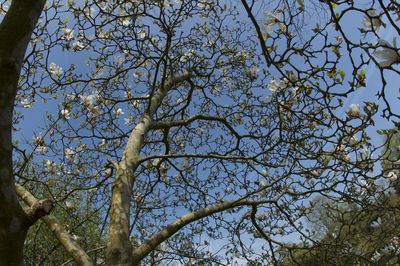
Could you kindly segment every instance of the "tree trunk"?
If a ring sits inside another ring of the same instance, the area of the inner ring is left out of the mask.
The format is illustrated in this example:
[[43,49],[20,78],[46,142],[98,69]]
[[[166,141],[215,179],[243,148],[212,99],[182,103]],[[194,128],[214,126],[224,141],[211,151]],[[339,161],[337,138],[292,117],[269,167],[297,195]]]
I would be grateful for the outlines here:
[[48,202],[39,209],[34,208],[32,213],[26,213],[19,203],[15,190],[12,162],[12,120],[14,103],[20,72],[24,57],[31,35],[44,6],[45,0],[13,0],[9,10],[0,25],[0,265],[8,266],[23,265],[23,246],[27,231],[30,225],[39,217],[36,215],[44,209],[42,207],[46,207],[46,211],[51,211],[51,204]]
[[132,193],[132,187],[135,179],[134,174],[140,160],[140,153],[147,132],[151,129],[152,123],[152,117],[158,108],[168,91],[173,87],[178,85],[192,77],[192,73],[186,72],[181,76],[173,78],[164,84],[154,90],[154,95],[151,97],[149,105],[140,122],[135,127],[131,133],[120,163],[119,163],[114,183],[113,182],[111,205],[109,237],[107,242],[106,255],[106,261],[107,265],[118,266],[138,265],[132,262],[132,249],[129,232],[130,218],[130,204]]

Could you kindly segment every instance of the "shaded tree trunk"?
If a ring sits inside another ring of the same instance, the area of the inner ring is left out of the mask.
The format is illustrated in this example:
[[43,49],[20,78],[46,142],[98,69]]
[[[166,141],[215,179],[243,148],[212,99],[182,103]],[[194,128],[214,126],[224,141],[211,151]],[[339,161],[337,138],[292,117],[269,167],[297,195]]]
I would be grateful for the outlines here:
[[45,4],[45,0],[13,0],[9,10],[0,25],[0,265],[23,265],[23,246],[27,231],[31,224],[43,214],[42,211],[48,212],[52,209],[50,202],[33,207],[25,212],[19,203],[15,190],[12,162],[12,120],[15,98],[21,69],[25,53],[32,33]]

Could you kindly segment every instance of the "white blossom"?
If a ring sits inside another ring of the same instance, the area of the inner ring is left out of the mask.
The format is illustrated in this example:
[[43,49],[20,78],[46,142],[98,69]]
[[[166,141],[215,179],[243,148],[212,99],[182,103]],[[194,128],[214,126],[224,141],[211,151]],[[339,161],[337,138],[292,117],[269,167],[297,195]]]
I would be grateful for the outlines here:
[[95,117],[101,114],[101,110],[99,106],[88,106],[87,108],[89,112],[89,114],[91,117]]
[[125,54],[121,54],[116,57],[116,61],[117,65],[122,65],[124,62],[125,64],[126,58]]
[[140,107],[141,103],[140,105],[140,101],[136,100],[134,100],[129,104],[133,107],[136,108],[136,109]]
[[144,39],[146,36],[146,32],[143,30],[139,30],[141,31],[137,32],[137,35],[139,39]]
[[180,59],[181,62],[186,62],[190,59],[195,55],[195,51],[192,49],[189,50],[183,54],[183,55]]
[[356,137],[354,136],[350,138],[349,143],[351,146],[354,146],[358,144],[359,143],[359,139]]
[[225,189],[225,193],[227,194],[231,194],[233,191],[234,190],[230,187],[228,187]]
[[121,109],[123,108],[118,108],[115,112],[116,116],[119,116],[124,114],[123,110]]
[[212,1],[210,0],[204,0],[199,2],[198,2],[197,6],[200,8],[204,9],[208,9],[212,7]]
[[74,37],[74,30],[68,28],[64,28],[63,33],[63,38],[67,41],[69,41],[73,39]]
[[85,15],[86,16],[90,18],[94,18],[94,14],[96,11],[97,10],[93,7],[86,6],[83,10],[83,11]]
[[380,258],[382,254],[380,252],[376,251],[372,254],[374,255],[370,258],[374,261],[378,261]]
[[75,209],[75,204],[72,202],[68,200],[64,202],[66,203],[65,204],[67,208],[67,209],[71,210]]
[[387,175],[387,179],[388,177],[390,181],[393,182],[397,181],[398,177],[398,175],[393,171],[389,172]]
[[120,19],[121,22],[123,26],[127,26],[131,25],[132,22],[130,18],[125,15],[124,17]]
[[56,172],[56,166],[54,162],[50,160],[46,160],[45,159],[44,164],[46,168],[45,171],[51,174],[55,174]]
[[126,125],[130,125],[133,121],[133,117],[127,117],[129,118],[124,118],[124,124]]
[[21,102],[21,103],[24,108],[28,108],[32,107],[32,102],[27,99],[23,99]]
[[367,160],[369,158],[370,152],[367,148],[363,148],[362,152],[361,153],[361,159],[363,160]]
[[365,32],[373,30],[378,31],[382,25],[383,26],[385,27],[385,24],[381,21],[380,16],[379,17],[375,11],[376,10],[371,9],[366,12],[368,13],[364,15],[363,22],[361,30],[361,32]]
[[70,119],[70,111],[68,109],[64,109],[60,111],[60,116],[61,118],[66,120]]
[[0,15],[5,15],[9,8],[9,5],[5,4],[2,4],[0,8]]
[[281,21],[282,12],[280,11],[278,11],[274,13],[268,12],[265,13],[265,18],[263,22],[263,31],[267,36],[271,34],[274,30],[276,26],[280,26],[278,27],[283,31],[285,30],[285,26]]
[[74,161],[75,157],[75,151],[69,148],[67,148],[64,153],[65,154],[65,158],[66,158],[69,163],[70,161],[70,163]]
[[83,143],[79,143],[76,148],[76,152],[81,152],[86,150],[87,148],[87,144]]
[[281,21],[282,12],[277,12],[273,13],[269,12],[266,12],[265,15],[265,23],[269,25],[274,25],[280,23]]
[[38,146],[36,149],[36,150],[39,154],[44,155],[47,153],[48,149],[46,146]]
[[283,89],[287,88],[287,82],[286,82],[283,80],[272,79],[268,85],[269,90],[274,93],[275,92],[280,90]]
[[360,180],[361,191],[361,195],[365,195],[369,193],[369,191],[373,188],[373,184],[364,179]]
[[263,181],[260,181],[259,183],[259,187],[262,188],[266,187],[267,185],[267,183]]
[[98,0],[97,3],[99,6],[101,10],[105,11],[109,10],[108,9],[107,1],[103,0]]
[[51,63],[49,67],[49,71],[52,76],[56,76],[59,77],[63,74],[63,70],[62,67],[59,66],[54,63]]
[[400,63],[400,56],[397,48],[395,38],[393,45],[390,44],[386,41],[381,39],[377,42],[380,46],[381,50],[377,50],[374,54],[380,59],[383,60],[378,64],[382,67],[388,67],[394,64]]
[[256,80],[258,78],[258,74],[259,70],[257,67],[253,67],[249,69],[248,70],[246,73],[247,77],[252,81]]
[[205,132],[205,129],[203,127],[199,126],[196,128],[196,133],[199,134],[201,134]]
[[382,223],[382,221],[381,217],[379,217],[371,223],[371,227],[376,228],[380,227]]
[[347,113],[349,116],[350,117],[355,118],[359,118],[361,115],[360,106],[357,104],[350,104],[350,106],[348,108]]
[[351,160],[351,159],[350,155],[346,154],[345,153],[342,157],[342,160],[346,162],[350,162]]
[[79,97],[81,100],[81,101],[85,107],[89,107],[93,106],[96,100],[97,96],[97,94],[90,94],[88,95],[79,95]]
[[39,134],[41,135],[38,135],[38,136],[34,138],[34,144],[40,146],[38,145],[42,145],[44,143],[44,139],[43,135]]
[[107,143],[106,139],[102,139],[100,143],[99,142],[99,147],[104,147],[108,144]]
[[83,43],[79,41],[74,41],[73,44],[73,49],[76,51],[80,51],[84,49],[85,47]]

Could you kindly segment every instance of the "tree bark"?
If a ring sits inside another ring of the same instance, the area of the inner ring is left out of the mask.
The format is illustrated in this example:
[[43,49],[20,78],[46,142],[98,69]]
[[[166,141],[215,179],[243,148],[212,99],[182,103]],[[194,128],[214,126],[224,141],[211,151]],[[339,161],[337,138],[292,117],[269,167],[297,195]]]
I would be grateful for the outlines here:
[[140,122],[136,125],[131,134],[122,157],[121,161],[118,165],[115,180],[112,187],[111,214],[110,226],[106,251],[106,261],[107,265],[112,265],[125,266],[132,265],[132,249],[129,232],[130,218],[130,204],[132,193],[132,188],[135,177],[134,174],[140,160],[140,151],[144,143],[145,134],[151,129],[153,115],[157,110],[168,91],[174,86],[178,86],[184,81],[189,79],[192,75],[188,72],[179,77],[173,78],[155,90],[148,107]]
[[23,265],[23,246],[27,231],[29,227],[40,215],[38,215],[44,207],[49,207],[48,203],[27,214],[22,208],[18,201],[15,191],[13,170],[12,163],[12,120],[14,104],[20,73],[27,47],[32,33],[45,4],[45,0],[13,0],[9,10],[0,25],[0,265]]

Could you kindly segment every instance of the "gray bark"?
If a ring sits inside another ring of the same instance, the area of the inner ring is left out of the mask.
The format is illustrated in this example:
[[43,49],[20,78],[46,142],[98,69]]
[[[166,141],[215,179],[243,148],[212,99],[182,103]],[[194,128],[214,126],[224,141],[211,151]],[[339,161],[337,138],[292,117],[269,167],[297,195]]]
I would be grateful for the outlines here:
[[155,92],[151,99],[147,110],[140,121],[135,127],[131,133],[120,163],[119,163],[114,183],[112,188],[111,211],[111,217],[109,233],[106,252],[106,261],[107,265],[120,266],[125,266],[132,265],[132,247],[130,241],[129,231],[130,219],[130,204],[132,193],[132,188],[135,177],[134,174],[140,160],[140,151],[144,142],[145,135],[151,128],[153,115],[156,111],[167,93],[172,87],[177,86],[192,77],[192,73],[184,73],[182,76],[170,79],[164,86],[155,89]]

